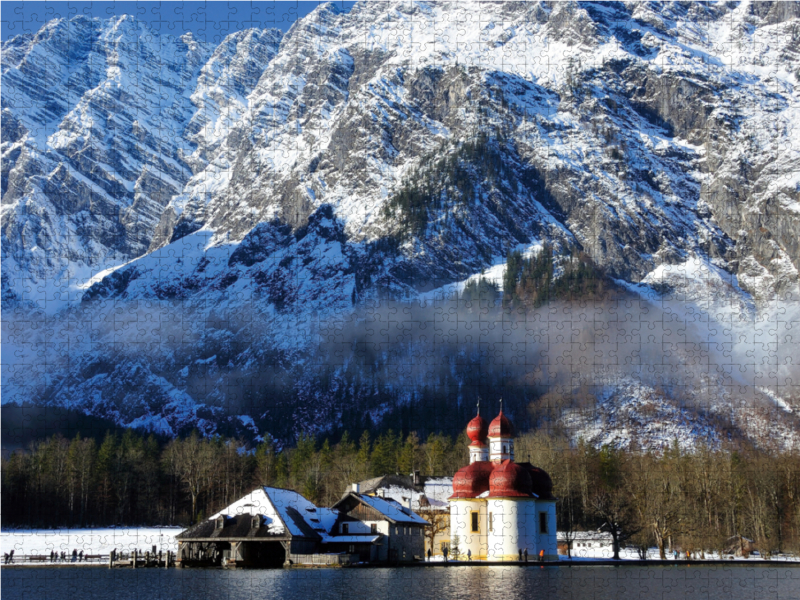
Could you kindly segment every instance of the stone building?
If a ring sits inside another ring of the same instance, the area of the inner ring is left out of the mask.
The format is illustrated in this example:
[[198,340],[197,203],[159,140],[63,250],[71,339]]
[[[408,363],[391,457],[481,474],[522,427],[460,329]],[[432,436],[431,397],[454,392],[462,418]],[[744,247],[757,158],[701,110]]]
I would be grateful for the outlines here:
[[376,551],[370,560],[378,562],[391,562],[421,560],[424,555],[424,532],[429,522],[392,499],[372,496],[351,490],[332,507],[339,513],[335,526],[334,535],[379,535],[380,539],[376,544]]
[[391,499],[415,512],[431,525],[425,529],[425,555],[429,549],[434,557],[440,556],[444,547],[449,547],[450,539],[450,505],[448,500],[452,493],[452,476],[425,476],[416,471],[409,475],[392,474],[382,476],[359,482],[353,490],[369,495]]

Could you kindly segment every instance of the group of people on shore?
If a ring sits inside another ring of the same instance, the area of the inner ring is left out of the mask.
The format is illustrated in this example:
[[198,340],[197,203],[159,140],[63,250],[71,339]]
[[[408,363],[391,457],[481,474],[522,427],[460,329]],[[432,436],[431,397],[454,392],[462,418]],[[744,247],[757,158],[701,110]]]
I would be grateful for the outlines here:
[[[523,549],[519,549],[519,562],[528,562],[528,548]],[[444,560],[446,562],[448,561],[449,549],[445,545],[442,549]],[[427,562],[432,562],[432,552],[430,548],[427,551]],[[541,550],[538,557],[538,562],[543,562],[544,558],[544,550]],[[471,549],[468,549],[466,555],[468,561],[472,561],[472,554]]]
[[58,552],[51,550],[50,555],[50,562],[84,562],[86,556],[83,550],[79,551],[77,549],[73,549],[71,556],[71,561],[70,557],[66,551]]
[[[71,556],[65,551],[58,552],[51,550],[49,554],[49,562],[53,563],[74,562],[83,562],[89,559],[88,553],[85,554],[83,550],[79,551],[77,549],[73,549]],[[4,553],[4,565],[13,564],[15,551],[11,550],[10,552]],[[43,556],[36,555],[36,560],[47,560],[47,555]],[[23,563],[25,558],[23,557]]]

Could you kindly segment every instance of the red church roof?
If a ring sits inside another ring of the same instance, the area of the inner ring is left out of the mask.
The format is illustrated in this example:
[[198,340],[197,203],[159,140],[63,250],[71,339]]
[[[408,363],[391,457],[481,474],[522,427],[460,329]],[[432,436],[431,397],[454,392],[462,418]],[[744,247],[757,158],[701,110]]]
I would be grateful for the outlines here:
[[474,498],[489,490],[489,480],[495,465],[487,461],[477,461],[457,471],[453,479],[453,494],[450,499],[467,498]]
[[514,437],[514,429],[509,419],[505,416],[501,410],[497,417],[493,420],[489,426],[488,433],[489,437]]
[[[500,463],[485,461],[477,461],[457,471],[453,479],[453,494],[450,499],[475,498],[487,492],[489,498],[514,497],[536,497],[540,499],[553,499],[553,484],[549,475],[543,470],[528,463],[517,463],[512,460],[505,460]],[[473,447],[486,445],[486,437],[513,437],[515,434],[513,426],[502,410],[488,427],[483,417],[477,416],[470,421],[467,427],[467,434]]]
[[488,432],[488,425],[484,419],[479,414],[468,423],[466,430],[467,435],[473,443],[474,446],[476,442],[481,445],[485,444],[485,442]]
[[520,466],[526,469],[531,479],[532,491],[539,499],[553,499],[553,483],[548,473],[542,469],[534,466],[526,462],[524,463],[516,463]]
[[531,479],[527,469],[510,460],[506,460],[501,463],[497,464],[492,473],[489,480],[490,493],[488,497],[531,497]]

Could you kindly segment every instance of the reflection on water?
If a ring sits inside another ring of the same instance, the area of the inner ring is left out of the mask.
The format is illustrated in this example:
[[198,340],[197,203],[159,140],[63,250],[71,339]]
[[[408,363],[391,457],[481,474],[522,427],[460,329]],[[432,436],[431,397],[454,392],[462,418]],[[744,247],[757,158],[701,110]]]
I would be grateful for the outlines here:
[[114,598],[160,600],[196,600],[207,598],[232,600],[269,599],[283,600],[400,598],[404,600],[451,600],[497,598],[516,600],[536,598],[582,600],[681,598],[720,600],[743,598],[765,600],[800,600],[800,568],[763,566],[675,567],[549,567],[545,568],[499,567],[467,567],[376,569],[265,570],[259,571],[183,570],[76,568],[9,568],[2,571],[2,599],[57,599],[102,600]]

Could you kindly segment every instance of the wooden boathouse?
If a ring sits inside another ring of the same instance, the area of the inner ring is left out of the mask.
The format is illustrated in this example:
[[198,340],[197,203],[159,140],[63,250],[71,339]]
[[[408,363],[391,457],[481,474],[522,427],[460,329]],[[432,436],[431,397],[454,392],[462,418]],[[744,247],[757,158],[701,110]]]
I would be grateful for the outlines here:
[[295,491],[269,487],[259,487],[213,516],[177,535],[178,547],[176,566],[271,567],[302,565],[341,565],[422,559],[424,552],[424,529],[429,523],[394,500],[374,497],[350,491],[332,508],[318,507]]
[[323,535],[329,530],[336,518],[335,513],[329,509],[318,507],[294,491],[277,488],[259,487],[205,521],[177,535],[179,546],[176,563],[180,566],[278,567],[290,560],[290,556],[317,553]]

